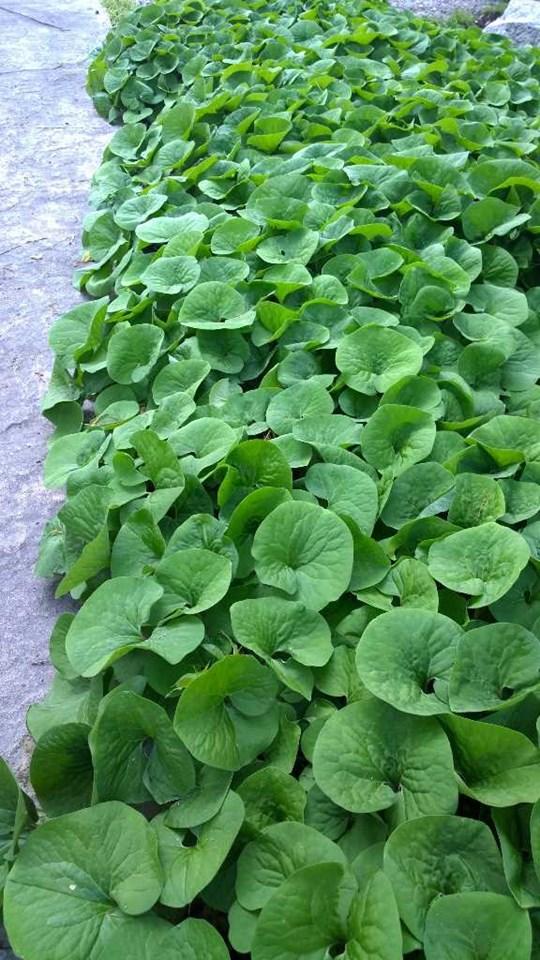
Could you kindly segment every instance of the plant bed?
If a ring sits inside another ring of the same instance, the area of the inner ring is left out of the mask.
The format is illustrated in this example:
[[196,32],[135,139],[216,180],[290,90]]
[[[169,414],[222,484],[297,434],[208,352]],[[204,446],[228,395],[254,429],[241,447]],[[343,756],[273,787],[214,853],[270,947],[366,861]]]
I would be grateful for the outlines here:
[[45,465],[45,485],[66,490],[66,500],[43,536],[37,572],[57,580],[57,594],[81,601],[78,613],[60,615],[49,644],[56,677],[48,697],[29,711],[28,727],[36,743],[29,772],[42,817],[3,769],[5,924],[14,949],[25,960],[219,960],[251,953],[253,960],[400,960],[530,959],[539,953],[535,924],[540,900],[540,755],[536,736],[540,688],[539,589],[540,439],[538,243],[538,55],[468,29],[438,27],[380,4],[186,3],[171,1],[142,7],[119,24],[90,68],[88,88],[99,112],[117,126],[94,180],[77,283],[92,298],[58,319],[49,336],[56,360],[43,411],[55,427]]

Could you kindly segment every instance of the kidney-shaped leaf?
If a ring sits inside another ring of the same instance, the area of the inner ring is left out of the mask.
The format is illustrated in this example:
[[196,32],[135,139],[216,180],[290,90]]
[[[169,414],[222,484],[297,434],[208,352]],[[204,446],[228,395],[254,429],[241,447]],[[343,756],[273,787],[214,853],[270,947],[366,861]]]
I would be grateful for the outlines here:
[[118,383],[124,384],[137,383],[145,378],[157,361],[160,353],[164,335],[162,330],[150,324],[140,324],[132,326],[125,326],[117,330],[110,339],[107,354],[107,369],[111,378]]
[[195,773],[191,757],[173,729],[172,723],[163,707],[129,690],[113,690],[101,703],[97,718],[90,737],[90,743],[95,771],[95,792],[98,800],[121,800],[134,805],[152,798],[162,804],[176,799],[195,786]]
[[437,721],[430,717],[415,717],[400,713],[381,701],[373,699],[350,704],[332,715],[325,724],[316,742],[313,760],[313,770],[316,782],[322,791],[339,806],[356,813],[369,813],[395,806],[404,817],[413,817],[431,813],[453,813],[457,803],[457,793],[450,746]]
[[458,642],[455,662],[450,679],[449,698],[451,709],[459,713],[490,711],[512,706],[540,687],[540,640],[520,624],[492,623],[463,633]]
[[232,571],[231,561],[226,557],[209,550],[196,548],[175,551],[164,558],[157,568],[156,576],[165,591],[162,602],[168,611],[186,614],[195,614],[208,609],[220,601],[226,594],[231,581]]
[[86,466],[96,464],[109,443],[107,435],[102,430],[94,430],[89,432],[82,432],[60,437],[51,444],[44,465],[44,482],[46,487],[51,488],[59,487],[65,484],[71,474]]
[[463,632],[454,621],[443,615],[420,609],[399,608],[382,614],[369,623],[358,644],[356,658],[357,669],[361,680],[374,695],[406,713],[428,715],[448,712],[448,682],[455,655],[456,644]]
[[520,909],[510,897],[488,892],[466,892],[446,896],[434,901],[427,916],[424,946],[426,960],[498,960],[529,960],[531,955],[532,935],[528,913]]
[[236,770],[250,762],[273,741],[278,729],[279,715],[276,699],[277,683],[272,672],[251,656],[231,655],[217,661],[214,665],[191,681],[181,696],[175,715],[175,729],[194,757],[210,766],[225,770]]
[[228,950],[219,932],[208,922],[201,919],[189,917],[176,926],[159,919],[154,913],[141,918],[140,924],[122,928],[107,943],[106,960],[149,960],[230,960]]
[[523,537],[515,531],[493,522],[489,522],[454,533],[433,543],[429,551],[428,560],[429,571],[436,580],[455,591],[472,595],[473,599],[469,606],[473,608],[486,606],[503,596],[512,586],[530,558],[529,547]]
[[159,854],[164,872],[164,884],[160,899],[166,906],[183,907],[189,904],[212,880],[224,861],[241,827],[244,815],[244,806],[239,796],[231,790],[227,796],[219,812],[202,826],[191,838],[191,842],[186,843],[186,832],[169,827],[166,823],[164,814],[159,815],[152,823],[158,840]]
[[199,278],[200,267],[195,257],[191,256],[172,256],[168,257],[162,256],[150,264],[141,276],[141,281],[151,291],[170,295],[185,292],[193,287]]
[[446,509],[446,504],[443,500],[454,485],[454,476],[438,463],[431,461],[415,464],[395,479],[381,514],[384,524],[399,530],[408,521],[442,512]]
[[460,791],[482,803],[497,807],[505,807],[520,803],[535,803],[540,797],[540,751],[522,732],[494,723],[486,723],[449,714],[441,719],[451,741],[456,772],[460,783]]
[[92,798],[94,771],[88,742],[89,726],[85,723],[71,722],[54,726],[44,732],[37,743],[31,758],[30,772],[31,782],[42,809],[50,816],[58,816],[90,805]]
[[71,664],[81,676],[93,677],[111,663],[145,640],[140,629],[148,621],[152,607],[162,596],[163,590],[161,586],[148,578],[128,577],[117,577],[101,584],[81,607],[71,624],[66,637],[66,651]]
[[389,882],[380,870],[365,880],[358,891],[354,878],[339,863],[319,863],[299,870],[287,879],[278,889],[262,910],[255,932],[252,950],[253,960],[322,960],[326,957],[336,955],[345,947],[343,957],[385,960],[402,960],[402,939],[395,899]]
[[442,816],[426,816],[403,823],[392,833],[386,844],[384,854],[384,869],[392,883],[402,919],[414,936],[422,941],[427,913],[431,903],[442,895],[471,891],[490,891],[500,893],[505,892],[505,882],[499,852],[494,838],[488,826],[482,822],[460,817]]
[[362,434],[361,443],[363,453],[366,460],[380,471],[387,470],[397,476],[411,466],[427,457],[433,447],[436,431],[435,422],[430,414],[416,408],[397,404],[384,404],[379,407],[368,421]]
[[345,863],[345,856],[340,847],[317,830],[301,823],[289,821],[268,826],[260,834],[243,849],[237,863],[236,891],[239,902],[247,910],[261,910],[286,879],[298,870],[310,865],[327,862],[336,863]]
[[369,536],[372,532],[378,512],[378,494],[376,484],[368,474],[346,464],[318,463],[310,467],[306,474],[305,483],[307,490],[319,499],[326,501],[329,509],[344,518],[348,517],[352,519],[362,533]]
[[230,607],[231,621],[235,637],[242,645],[265,659],[269,659],[276,653],[281,661],[286,653],[299,663],[309,666],[323,666],[329,659],[333,651],[330,630],[325,620],[318,612],[308,609],[301,603],[276,597],[263,597],[239,601]]
[[256,571],[261,581],[282,590],[312,609],[319,610],[342,595],[350,583],[353,560],[353,542],[351,534],[345,523],[332,512],[314,504],[293,501],[280,505],[265,518],[256,532],[252,549]]
[[206,330],[233,329],[251,326],[255,318],[255,311],[250,309],[241,294],[226,283],[215,281],[209,281],[198,285],[189,292],[183,302],[179,315],[179,322],[185,326],[197,329]]
[[392,328],[369,324],[362,327],[341,340],[336,351],[336,366],[341,371],[343,380],[352,389],[365,394],[383,393],[390,387],[405,376],[416,375],[421,368],[423,360],[422,350],[415,341],[401,334]]
[[106,955],[106,943],[118,927],[133,922],[130,918],[149,911],[160,895],[162,880],[155,835],[141,814],[117,802],[110,802],[65,815],[42,825],[27,841],[8,879],[5,894],[5,923],[13,949],[28,960],[41,960],[48,956],[68,957],[73,960],[97,960]]

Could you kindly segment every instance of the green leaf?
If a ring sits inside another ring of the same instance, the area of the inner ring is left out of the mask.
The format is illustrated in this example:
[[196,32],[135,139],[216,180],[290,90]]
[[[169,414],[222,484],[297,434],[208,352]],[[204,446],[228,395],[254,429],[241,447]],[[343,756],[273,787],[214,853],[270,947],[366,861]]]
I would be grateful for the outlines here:
[[38,703],[30,706],[27,716],[27,726],[32,737],[37,741],[52,727],[73,722],[78,723],[90,724],[94,722],[100,700],[103,694],[102,677],[96,677],[91,680],[79,679],[70,664],[71,677],[67,679],[60,675],[55,675],[47,695]]
[[319,233],[304,228],[290,231],[283,234],[274,234],[258,244],[256,250],[257,254],[264,262],[273,264],[278,263],[295,263],[307,264],[310,260],[317,248],[319,240]]
[[449,699],[452,710],[459,713],[490,711],[509,707],[519,702],[540,686],[540,640],[519,624],[492,623],[464,633],[458,639],[455,660],[450,678]]
[[505,512],[502,518],[503,523],[514,524],[536,515],[540,510],[540,489],[537,484],[509,479],[502,479],[498,481],[505,501]]
[[389,327],[367,324],[341,340],[336,351],[336,367],[341,371],[343,381],[351,388],[361,393],[371,395],[384,392],[404,377],[417,374],[421,368],[423,360],[423,354],[417,343]]
[[[372,958],[379,957],[383,960],[398,960],[402,955],[402,938],[395,900],[389,882],[380,871],[365,880],[358,891],[352,876],[338,863],[322,863],[302,868],[287,879],[263,908],[255,932],[252,950],[253,960],[300,960],[304,958],[322,958],[334,953],[345,945],[345,956],[353,958]],[[303,937],[297,936],[300,929]]]
[[439,603],[439,597],[436,585],[426,566],[422,561],[411,558],[404,557],[394,566],[380,588],[382,593],[398,596],[401,606],[427,610],[437,612]]
[[128,950],[130,960],[154,960],[155,956],[163,960],[176,960],[180,957],[184,957],[188,960],[204,956],[205,960],[229,960],[228,950],[220,934],[207,921],[190,917],[175,926],[165,921],[159,920],[155,914],[148,914],[143,917],[137,925],[121,928],[107,943],[108,959],[113,960],[122,960]]
[[220,223],[213,232],[211,240],[211,252],[217,255],[227,255],[242,249],[246,245],[250,246],[252,241],[259,235],[259,228],[256,224],[238,217],[234,217],[226,220]]
[[180,907],[188,905],[213,879],[226,857],[241,827],[244,816],[244,806],[239,796],[231,791],[226,798],[219,812],[202,826],[195,836],[195,844],[187,843],[186,831],[177,830],[167,825],[162,814],[155,818],[152,824],[156,833],[160,859],[163,867],[165,879],[160,901],[167,906]]
[[232,574],[231,561],[226,557],[205,549],[189,548],[174,552],[164,558],[157,567],[156,576],[158,583],[163,587],[164,593],[161,605],[169,612],[188,614],[196,614],[215,606],[225,595],[229,588]]
[[245,846],[238,860],[236,883],[236,891],[239,902],[245,909],[254,911],[262,909],[285,880],[298,870],[311,865],[325,863],[345,864],[345,856],[339,846],[313,828],[300,823],[290,821],[272,824],[263,829],[258,837]]
[[536,873],[536,877],[540,880],[540,805],[537,800],[532,810],[530,821],[530,843],[534,868]]
[[453,590],[473,596],[470,608],[482,607],[494,602],[506,594],[528,562],[530,554],[527,543],[517,532],[492,522],[487,522],[450,535],[433,543],[429,550],[428,559],[429,571],[436,580]]
[[[422,610],[397,609],[380,615],[367,626],[359,642],[356,653],[356,664],[361,681],[373,694],[402,712],[425,716],[448,712],[448,684],[457,648],[463,633],[456,623],[443,615]],[[472,633],[464,636],[473,637]]]
[[107,352],[107,370],[110,376],[115,382],[123,384],[140,383],[149,374],[159,358],[163,342],[164,332],[157,327],[146,323],[142,323],[135,326],[124,326],[117,329],[109,341]]
[[51,488],[61,487],[66,483],[71,474],[84,468],[96,465],[104,452],[109,442],[107,435],[102,430],[96,430],[89,432],[78,433],[59,438],[53,442],[47,454],[44,466],[44,482],[46,487]]
[[249,763],[272,742],[277,732],[279,719],[275,698],[277,683],[271,671],[250,656],[232,655],[218,661],[206,671],[192,679],[180,698],[174,721],[176,731],[196,759],[223,770],[237,770]]
[[197,781],[193,789],[186,793],[181,800],[169,807],[165,817],[165,822],[168,826],[178,829],[193,828],[213,818],[219,812],[228,793],[233,773],[202,765],[197,774]]
[[353,550],[352,537],[345,523],[332,512],[310,503],[293,502],[282,504],[270,513],[257,529],[252,548],[256,571],[261,581],[282,590],[314,610],[320,610],[330,602],[339,598],[349,585],[353,560]]
[[477,443],[502,467],[523,461],[527,462],[540,460],[540,424],[536,421],[517,416],[498,416],[473,430],[469,437]]
[[346,950],[350,957],[360,960],[379,957],[383,960],[398,960],[403,951],[403,939],[396,899],[391,884],[381,869],[364,879],[363,877],[349,917],[349,938]]
[[111,572],[113,576],[141,576],[155,568],[162,556],[165,548],[165,542],[160,530],[151,513],[145,509],[141,509],[132,514],[122,526],[117,535],[113,547],[111,557]]
[[265,487],[280,487],[288,490],[292,489],[292,471],[281,451],[273,444],[264,440],[250,440],[239,444],[226,457],[227,471],[218,491],[218,504],[223,507],[233,496],[235,500],[241,499],[254,489]]
[[362,434],[361,443],[363,453],[366,460],[380,471],[389,471],[393,476],[397,476],[414,464],[428,456],[433,446],[436,431],[435,424],[431,415],[415,408],[396,404],[386,404],[379,407],[368,421]]
[[16,857],[20,842],[25,843],[27,833],[33,826],[37,816],[34,806],[30,798],[22,791],[5,761],[0,757],[0,855],[2,862],[0,869],[0,877],[4,880],[4,870],[7,875],[7,865]]
[[162,658],[169,663],[174,665],[179,663],[200,646],[204,639],[205,631],[203,622],[197,617],[189,615],[179,617],[157,626],[141,646]]
[[320,500],[326,501],[328,508],[344,519],[350,518],[362,533],[369,536],[373,531],[378,511],[378,495],[377,488],[371,477],[351,466],[345,464],[319,463],[310,467],[305,476],[306,489]]
[[186,392],[191,395],[195,394],[198,387],[210,371],[210,365],[203,360],[191,359],[170,362],[159,371],[152,384],[152,395],[155,402],[159,404],[169,395],[180,392]]
[[135,232],[138,238],[149,244],[157,244],[166,243],[170,240],[180,235],[184,236],[193,232],[204,232],[208,225],[208,219],[203,215],[193,211],[179,216],[173,215],[155,217],[137,226]]
[[333,650],[330,630],[324,618],[314,610],[308,609],[300,602],[287,600],[276,597],[260,597],[262,598],[241,600],[233,604],[230,609],[231,623],[235,638],[244,647],[254,652],[260,657],[270,663],[274,654],[280,663],[286,662],[286,656],[306,666],[323,666],[328,660]]
[[427,960],[453,960],[458,957],[462,960],[476,960],[480,957],[490,960],[503,960],[510,955],[515,960],[529,960],[531,953],[532,934],[530,921],[527,913],[519,909],[512,899],[494,893],[466,892],[444,897],[433,903],[427,917],[424,947]]
[[203,330],[238,329],[251,326],[255,318],[255,312],[249,309],[243,297],[234,289],[226,283],[215,281],[209,281],[197,285],[184,299],[178,318],[181,324],[187,327]]
[[450,739],[461,792],[483,803],[496,807],[504,807],[519,803],[533,803],[540,798],[540,752],[523,733],[504,726],[449,715],[441,719]]
[[494,318],[499,318],[513,327],[518,327],[527,320],[529,311],[528,303],[525,294],[521,291],[484,283],[473,285],[468,296],[469,301],[477,311],[482,311]]
[[95,772],[95,793],[98,800],[120,800],[132,804],[141,803],[151,798],[161,804],[174,800],[194,787],[195,774],[191,757],[174,731],[172,723],[163,708],[129,690],[115,690],[102,700],[96,721],[90,736],[90,745]]
[[266,414],[266,419],[269,427],[277,436],[290,433],[295,423],[307,417],[324,415],[332,413],[334,406],[331,396],[321,384],[316,382],[299,382],[290,386],[276,394],[270,401]]
[[[99,346],[101,339],[109,299],[104,297],[96,301],[81,303],[57,319],[53,324],[49,332],[49,344],[57,357],[57,361],[67,366],[73,365],[87,350],[92,350]],[[71,399],[71,395],[67,398],[62,395],[62,399]]]
[[291,776],[278,768],[269,765],[247,776],[238,787],[238,792],[245,806],[244,834],[253,837],[272,824],[288,821],[303,821],[306,802],[306,795],[303,785]]
[[[154,833],[141,814],[119,803],[111,802],[68,814],[43,824],[27,841],[7,881],[4,902],[4,919],[13,950],[31,960],[43,960],[44,955],[63,955],[74,960],[93,960],[104,954],[108,942],[116,930],[136,922],[135,917],[149,911],[160,895],[162,880]],[[61,918],[60,924],[50,922],[53,917]]]
[[448,519],[454,524],[465,527],[471,527],[497,520],[505,514],[505,499],[502,489],[492,477],[467,473],[461,473],[456,478],[454,495],[448,513]]
[[228,912],[228,939],[232,948],[240,953],[250,953],[258,917],[256,913],[246,910],[235,900]]
[[429,461],[412,466],[395,479],[381,514],[384,523],[395,529],[399,529],[406,523],[419,517],[431,516],[445,510],[447,500],[446,496],[452,488],[455,482],[452,474],[438,463]]
[[484,822],[455,816],[427,816],[407,821],[396,828],[387,841],[384,852],[384,869],[392,884],[397,900],[401,918],[413,935],[422,941],[428,912],[432,903],[440,902],[449,895],[474,891],[505,892],[505,881],[497,845],[489,828]]
[[144,472],[156,488],[178,488],[179,494],[184,486],[184,476],[177,456],[174,450],[167,440],[161,439],[153,430],[147,429],[133,434],[131,440],[137,452],[144,462]]
[[316,782],[323,792],[339,806],[356,813],[369,813],[395,806],[397,815],[408,818],[430,813],[453,813],[458,802],[450,747],[446,737],[434,718],[408,716],[373,698],[344,707],[328,719],[316,742],[313,760],[313,769]]
[[92,801],[93,782],[94,774],[88,739],[90,728],[87,724],[73,722],[50,728],[40,738],[32,755],[30,767],[30,778],[40,805],[49,816],[55,817],[90,805]]
[[184,425],[170,435],[170,443],[175,453],[182,458],[182,465],[187,473],[198,474],[210,467],[225,457],[238,440],[238,433],[225,422],[212,417],[202,417]]
[[510,890],[516,901],[522,908],[537,907],[540,903],[540,882],[535,869],[532,855],[535,851],[536,837],[536,825],[534,839],[530,826],[537,821],[531,819],[532,808],[528,805],[520,805],[512,808],[502,808],[494,810],[492,814],[500,845],[506,879]]
[[504,236],[529,219],[529,214],[519,214],[519,208],[514,205],[507,203],[496,197],[487,197],[469,205],[464,212],[462,217],[463,229],[466,239],[472,242],[489,240],[494,236]]
[[162,597],[163,589],[157,583],[145,578],[129,577],[117,577],[101,584],[86,601],[73,620],[66,637],[66,651],[71,664],[80,675],[86,677],[94,676],[115,660],[124,655],[144,640],[141,628],[148,622],[152,606]]
[[[121,227],[126,230],[134,230],[138,224],[162,207],[167,199],[160,193],[148,193],[130,198],[121,203],[114,215],[115,222]],[[125,154],[125,159],[129,159]]]
[[200,273],[200,268],[195,256],[164,256],[153,261],[141,275],[141,281],[149,291],[171,295],[186,292],[196,284]]
[[[306,960],[310,958],[322,959],[334,944],[346,941],[348,915],[355,891],[355,884],[351,875],[345,873],[343,865],[336,863],[321,863],[305,867],[292,875],[279,887],[265,906],[259,918],[252,949],[253,960]],[[301,929],[302,937],[297,935]]]

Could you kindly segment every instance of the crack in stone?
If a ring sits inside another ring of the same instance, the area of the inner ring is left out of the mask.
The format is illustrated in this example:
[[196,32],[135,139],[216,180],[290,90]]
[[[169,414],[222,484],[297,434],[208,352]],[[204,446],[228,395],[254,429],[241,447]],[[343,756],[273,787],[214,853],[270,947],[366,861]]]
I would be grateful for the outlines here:
[[69,32],[68,29],[47,21],[39,19],[28,14],[23,13],[4,6],[0,4],[0,11],[25,19],[50,28],[55,29],[61,32]]

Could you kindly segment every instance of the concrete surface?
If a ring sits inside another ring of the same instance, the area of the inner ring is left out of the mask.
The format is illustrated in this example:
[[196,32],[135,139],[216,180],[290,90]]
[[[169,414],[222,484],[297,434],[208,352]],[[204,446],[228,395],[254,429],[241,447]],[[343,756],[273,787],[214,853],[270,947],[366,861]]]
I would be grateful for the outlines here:
[[3,407],[0,423],[0,572],[1,582],[0,623],[0,753],[18,770],[24,762],[25,715],[28,705],[44,696],[49,682],[48,637],[59,608],[47,583],[34,577],[33,571],[40,535],[46,519],[54,513],[62,497],[45,491],[40,480],[49,426],[39,413],[40,398],[46,387],[51,361],[46,332],[55,317],[77,303],[81,296],[72,287],[72,273],[80,252],[80,232],[91,179],[111,130],[96,114],[83,87],[89,52],[99,44],[110,23],[95,0],[0,0],[0,119],[2,135],[0,162],[0,382]]
[[540,45],[540,0],[511,0],[501,16],[486,27],[484,31],[506,36],[519,45]]

